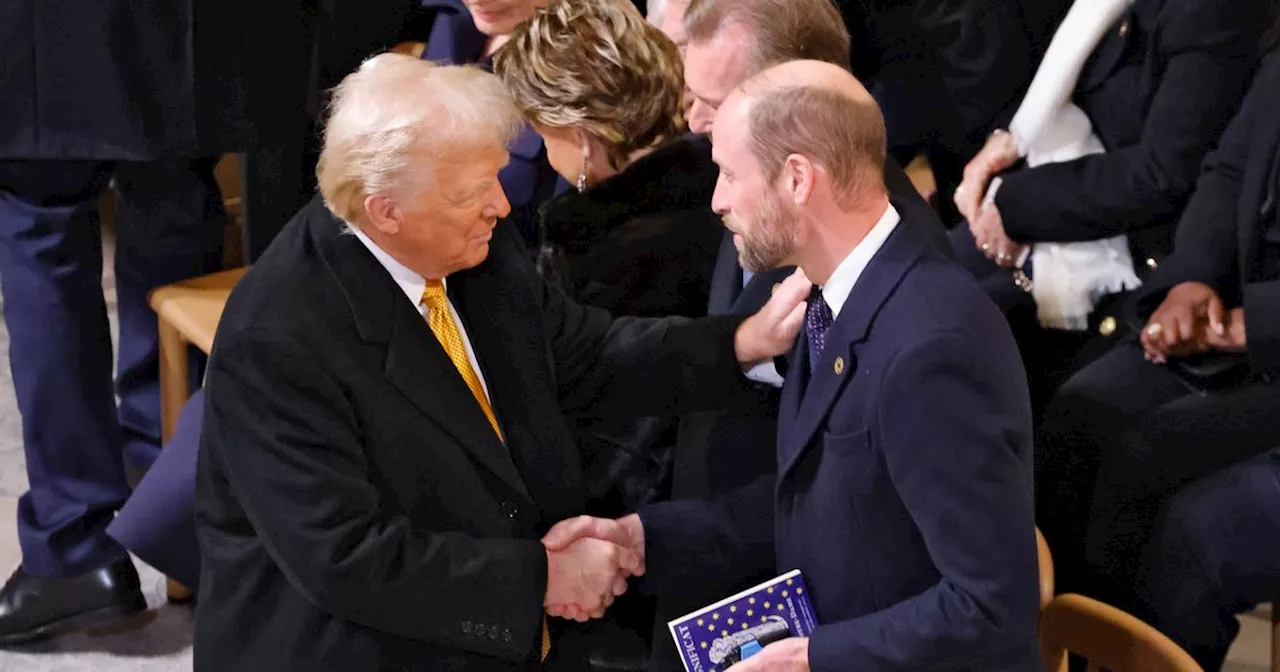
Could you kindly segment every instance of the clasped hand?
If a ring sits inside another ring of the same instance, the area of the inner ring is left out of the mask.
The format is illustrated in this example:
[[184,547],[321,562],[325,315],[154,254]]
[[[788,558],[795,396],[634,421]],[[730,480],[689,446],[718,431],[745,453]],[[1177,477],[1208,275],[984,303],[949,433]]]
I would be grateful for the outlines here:
[[591,618],[601,618],[614,599],[627,591],[627,578],[644,575],[644,549],[643,530],[639,517],[634,514],[618,521],[582,516],[563,521],[555,525],[542,540],[548,556],[548,583],[544,607],[549,615],[583,622]]
[[1246,346],[1244,311],[1240,307],[1227,312],[1219,295],[1210,286],[1196,282],[1187,282],[1175,286],[1152,315],[1140,335],[1140,341],[1147,359],[1155,363],[1163,363],[1171,356],[1178,357],[1210,351],[1236,352],[1243,351]]

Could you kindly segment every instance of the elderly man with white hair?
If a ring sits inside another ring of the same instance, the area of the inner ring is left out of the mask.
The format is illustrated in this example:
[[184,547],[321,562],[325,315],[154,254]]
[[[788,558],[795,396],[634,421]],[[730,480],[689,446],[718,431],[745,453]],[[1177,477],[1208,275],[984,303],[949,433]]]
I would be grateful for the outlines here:
[[222,318],[209,366],[205,422],[198,467],[196,516],[203,563],[195,638],[196,670],[514,670],[569,669],[555,654],[556,625],[545,618],[546,606],[575,603],[597,617],[643,568],[635,554],[607,542],[589,539],[552,552],[540,542],[552,523],[580,513],[585,499],[580,462],[564,413],[663,413],[750,396],[743,368],[784,351],[798,332],[809,283],[800,276],[781,287],[775,300],[754,317],[698,321],[619,319],[572,303],[539,279],[503,218],[510,208],[496,177],[520,118],[496,77],[470,67],[439,67],[403,55],[375,56],[337,88],[318,169],[321,195],[294,218],[233,293]]

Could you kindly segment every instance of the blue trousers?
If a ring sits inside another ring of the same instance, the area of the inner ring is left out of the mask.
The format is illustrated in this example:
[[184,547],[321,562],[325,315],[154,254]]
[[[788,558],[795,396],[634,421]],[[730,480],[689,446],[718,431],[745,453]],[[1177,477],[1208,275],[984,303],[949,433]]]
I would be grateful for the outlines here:
[[1240,627],[1235,616],[1260,604],[1280,599],[1280,450],[1236,466],[1193,485],[1176,496],[1162,517],[1154,542],[1149,546],[1144,565],[1144,600],[1149,610],[1147,617],[1152,624],[1188,651],[1206,670],[1219,670]]
[[[156,317],[146,302],[152,288],[220,269],[226,218],[213,174],[213,159],[191,161],[123,163],[88,161],[0,161],[0,286],[10,341],[10,363],[22,422],[29,490],[19,501],[18,528],[25,571],[41,576],[83,573],[123,557],[125,551],[105,534],[105,528],[129,493],[124,467],[125,460],[145,469],[158,450],[160,430]],[[115,271],[119,318],[119,347],[113,386],[112,345],[102,284],[102,244],[96,200],[114,177],[118,193]]]

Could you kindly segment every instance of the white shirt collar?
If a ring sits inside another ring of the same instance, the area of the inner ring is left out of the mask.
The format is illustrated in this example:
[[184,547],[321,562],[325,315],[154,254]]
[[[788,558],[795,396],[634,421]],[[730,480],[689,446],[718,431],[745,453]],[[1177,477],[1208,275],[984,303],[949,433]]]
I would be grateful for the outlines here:
[[376,244],[358,227],[348,224],[349,231],[359,239],[387,271],[416,308],[420,310],[420,306],[426,285],[426,280],[420,275],[401,264]]
[[863,271],[896,227],[900,221],[900,215],[890,203],[879,220],[832,273],[826,284],[821,288],[823,298],[832,312],[834,319],[838,317],[843,306]]

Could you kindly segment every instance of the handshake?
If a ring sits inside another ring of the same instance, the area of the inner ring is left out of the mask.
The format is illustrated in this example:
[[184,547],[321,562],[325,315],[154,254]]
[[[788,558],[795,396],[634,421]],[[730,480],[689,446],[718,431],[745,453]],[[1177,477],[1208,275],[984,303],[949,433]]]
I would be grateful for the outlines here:
[[612,520],[581,516],[555,524],[542,541],[548,557],[548,580],[544,605],[548,615],[584,622],[591,618],[601,618],[614,599],[627,591],[627,578],[644,575],[644,531],[640,518],[633,514],[617,520]]

